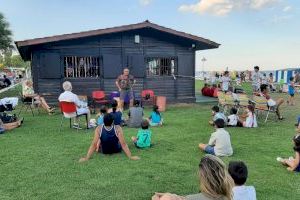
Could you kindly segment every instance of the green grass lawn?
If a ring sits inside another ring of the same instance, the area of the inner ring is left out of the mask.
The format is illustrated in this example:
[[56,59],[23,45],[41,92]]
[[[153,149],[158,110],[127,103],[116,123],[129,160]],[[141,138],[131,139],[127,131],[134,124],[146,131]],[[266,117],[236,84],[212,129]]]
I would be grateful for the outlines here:
[[[113,200],[120,199],[137,200],[150,199],[154,192],[170,192],[184,195],[199,192],[197,172],[197,167],[201,158],[204,154],[198,150],[198,143],[208,141],[213,129],[207,123],[210,118],[210,105],[202,104],[192,104],[181,106],[169,106],[167,112],[163,114],[166,125],[160,128],[152,128],[154,147],[146,150],[137,150],[130,141],[130,137],[136,135],[137,129],[124,129],[127,142],[133,154],[141,157],[140,161],[131,161],[123,154],[108,156],[96,154],[86,163],[78,163],[79,158],[85,155],[93,136],[92,130],[87,131],[83,130],[77,131],[68,127],[68,120],[64,121],[62,132],[59,132],[59,128],[61,116],[57,111],[56,115],[50,116],[45,113],[32,117],[30,112],[20,114],[26,118],[23,126],[0,136],[0,199],[28,199],[32,200],[49,199],[109,199]],[[247,184],[255,186],[258,199],[299,199],[300,193],[300,179],[299,174],[289,172],[275,161],[277,156],[290,156],[294,155],[292,148],[291,138],[295,133],[294,128],[295,118],[300,112],[299,106],[289,107],[284,106],[284,115],[286,119],[281,122],[274,120],[272,115],[269,122],[265,124],[260,121],[258,129],[228,128],[230,133],[235,154],[229,158],[221,158],[227,163],[231,160],[242,160],[247,163],[249,170],[249,178]],[[298,105],[300,99],[297,95]],[[149,109],[145,113],[149,115]]]

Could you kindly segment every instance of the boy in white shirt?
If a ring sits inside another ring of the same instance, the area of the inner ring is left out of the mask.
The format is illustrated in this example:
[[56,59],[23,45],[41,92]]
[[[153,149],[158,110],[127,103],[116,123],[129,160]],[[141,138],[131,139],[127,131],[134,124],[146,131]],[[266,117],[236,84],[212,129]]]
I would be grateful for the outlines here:
[[229,173],[233,179],[235,183],[235,187],[233,187],[233,200],[256,200],[256,192],[254,187],[252,186],[245,186],[246,181],[248,176],[248,172],[247,167],[244,162],[240,161],[232,161],[229,163],[228,170]]
[[239,120],[239,118],[237,114],[237,110],[236,108],[232,108],[230,111],[231,116],[230,114],[228,117],[228,122],[227,126],[235,127],[238,126]]
[[230,156],[233,154],[233,150],[231,144],[230,136],[228,132],[224,129],[225,123],[223,119],[217,119],[214,123],[214,124],[216,131],[217,132],[212,133],[212,134],[208,143],[208,144],[199,143],[199,148],[206,153],[218,156]]

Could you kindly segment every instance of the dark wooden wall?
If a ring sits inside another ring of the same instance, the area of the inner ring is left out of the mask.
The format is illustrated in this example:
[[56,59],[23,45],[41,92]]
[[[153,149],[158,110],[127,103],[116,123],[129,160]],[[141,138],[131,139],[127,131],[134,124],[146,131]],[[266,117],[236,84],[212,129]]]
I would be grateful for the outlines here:
[[[73,91],[77,94],[90,96],[93,90],[105,90],[108,94],[113,91],[116,91],[115,81],[118,75],[122,73],[123,68],[128,66],[132,74],[136,77],[137,83],[134,89],[138,95],[144,89],[153,89],[156,95],[166,96],[168,101],[179,102],[193,102],[195,99],[195,83],[193,78],[195,74],[195,51],[191,48],[190,42],[182,43],[177,42],[176,38],[171,38],[161,33],[145,30],[127,32],[98,37],[92,37],[81,39],[51,43],[46,45],[35,47],[32,57],[32,68],[35,91],[46,96],[47,100],[53,102],[57,102],[58,95],[62,92],[62,83],[66,80],[72,81],[73,87]],[[63,77],[63,56],[96,56],[101,58],[102,67],[100,78],[70,78],[68,79]],[[156,77],[146,78],[146,67],[144,59],[153,56],[173,56],[178,58],[178,75],[192,77],[178,77],[176,80],[172,77]],[[140,34],[140,44],[134,44],[134,35]]]

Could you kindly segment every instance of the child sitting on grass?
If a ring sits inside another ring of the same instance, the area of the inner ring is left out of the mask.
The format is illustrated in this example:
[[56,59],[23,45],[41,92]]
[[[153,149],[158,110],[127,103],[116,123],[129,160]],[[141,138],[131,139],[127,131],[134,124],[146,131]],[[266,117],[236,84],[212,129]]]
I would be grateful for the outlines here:
[[119,125],[120,127],[123,123],[122,117],[122,113],[120,109],[118,109],[118,102],[115,100],[113,100],[111,104],[112,108],[107,112],[109,113],[113,116],[114,120],[114,125]]
[[230,156],[233,154],[233,150],[231,144],[230,136],[228,132],[224,129],[225,123],[223,119],[217,119],[214,123],[214,124],[216,131],[217,132],[212,133],[212,134],[208,143],[208,144],[199,143],[199,148],[206,153],[218,156]]
[[238,122],[240,123],[242,127],[251,128],[257,128],[258,126],[256,117],[255,110],[253,105],[248,105],[246,111],[247,112],[245,121],[241,120]]
[[236,108],[232,108],[230,111],[231,116],[230,114],[228,117],[228,122],[227,126],[235,127],[238,126],[239,118],[237,114],[237,110]]
[[234,181],[235,185],[235,187],[233,187],[233,200],[256,200],[256,192],[254,187],[252,186],[245,186],[248,176],[248,171],[247,167],[244,162],[240,161],[232,161],[229,163],[228,170],[228,171]]
[[163,122],[163,120],[161,115],[159,111],[159,107],[156,105],[153,106],[153,111],[151,113],[149,118],[149,122],[151,126],[162,126]]
[[103,120],[104,116],[107,112],[107,107],[104,105],[102,105],[100,109],[100,113],[97,114],[97,125],[99,126],[103,125]]
[[[209,121],[210,126],[211,125],[214,125],[214,121],[216,121],[218,119],[223,119],[225,123],[226,121],[227,123],[227,119],[225,115],[221,112],[220,111],[219,107],[217,106],[213,106],[212,109],[212,117],[213,117],[212,121]],[[225,124],[226,126],[226,123]]]
[[138,132],[137,137],[133,137],[131,138],[133,142],[137,148],[146,148],[151,146],[151,137],[152,133],[150,129],[149,131],[149,122],[147,120],[143,120],[141,124],[141,129],[138,130]]
[[129,109],[128,116],[128,120],[126,122],[127,126],[133,128],[140,128],[143,120],[143,109],[144,108],[140,107],[140,101],[138,100],[134,100],[134,106],[130,108]]
[[286,166],[287,166],[287,170],[290,171],[300,172],[300,134],[297,134],[297,135],[293,137],[294,148],[293,148],[295,152],[295,158],[291,157],[287,159],[284,159],[280,157],[277,158],[277,161],[281,163]]

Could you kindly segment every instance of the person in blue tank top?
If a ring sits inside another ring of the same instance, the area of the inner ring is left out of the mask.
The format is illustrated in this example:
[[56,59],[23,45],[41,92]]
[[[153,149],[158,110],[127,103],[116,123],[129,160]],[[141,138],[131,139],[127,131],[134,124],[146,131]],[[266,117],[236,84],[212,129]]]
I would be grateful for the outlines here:
[[287,170],[290,171],[300,172],[300,134],[298,134],[293,137],[294,148],[293,148],[295,152],[295,157],[291,157],[287,159],[284,159],[280,157],[277,158],[277,161],[281,163],[285,166],[287,166]]
[[162,126],[163,122],[163,120],[160,112],[159,111],[159,107],[156,105],[154,105],[153,108],[153,110],[150,115],[149,120],[151,126]]
[[113,116],[114,120],[114,124],[117,125],[121,126],[122,124],[122,113],[118,108],[117,110],[118,106],[118,102],[115,100],[113,100],[111,104],[112,108],[110,112],[109,113]]
[[293,106],[294,105],[295,105],[294,97],[295,93],[295,88],[294,77],[290,77],[290,80],[288,84],[288,94],[290,95],[288,100],[287,102],[288,104]]
[[130,151],[126,143],[123,133],[122,128],[119,126],[115,126],[113,122],[114,120],[113,115],[109,114],[106,114],[103,120],[105,125],[99,126],[96,128],[93,140],[89,148],[87,155],[79,160],[79,162],[84,162],[89,160],[95,151],[105,154],[110,154],[119,153],[123,150],[127,157],[132,160],[136,160],[140,159],[140,158],[136,156],[132,156]]

